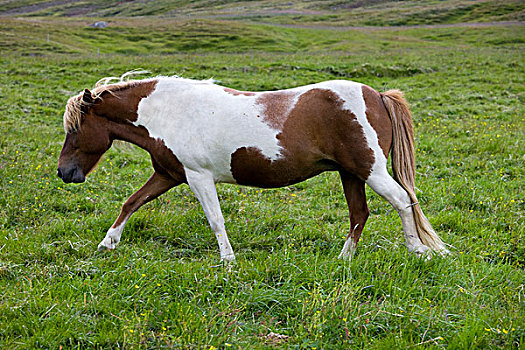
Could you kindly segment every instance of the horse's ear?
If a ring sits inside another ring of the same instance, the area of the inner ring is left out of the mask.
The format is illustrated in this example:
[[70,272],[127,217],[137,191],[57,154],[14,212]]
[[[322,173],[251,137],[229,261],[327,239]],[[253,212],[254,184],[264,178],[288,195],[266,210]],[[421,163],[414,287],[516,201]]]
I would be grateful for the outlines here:
[[82,99],[85,103],[90,104],[94,103],[93,102],[93,98],[91,93],[90,90],[86,89],[85,88],[84,93]]
[[85,89],[83,94],[82,97],[82,102],[80,108],[82,113],[87,114],[89,110],[93,104],[93,97],[91,93],[88,89]]

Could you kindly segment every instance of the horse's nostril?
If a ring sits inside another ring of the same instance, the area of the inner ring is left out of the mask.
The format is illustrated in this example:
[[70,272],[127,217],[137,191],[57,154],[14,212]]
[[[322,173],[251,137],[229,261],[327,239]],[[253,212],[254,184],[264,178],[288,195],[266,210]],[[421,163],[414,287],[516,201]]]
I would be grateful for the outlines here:
[[62,179],[63,176],[61,171],[59,167],[57,170],[57,176]]

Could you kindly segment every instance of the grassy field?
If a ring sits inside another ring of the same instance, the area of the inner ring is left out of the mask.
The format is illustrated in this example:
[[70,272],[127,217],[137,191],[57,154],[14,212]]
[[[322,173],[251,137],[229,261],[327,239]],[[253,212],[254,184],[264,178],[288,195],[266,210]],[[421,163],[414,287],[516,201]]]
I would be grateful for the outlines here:
[[[522,26],[338,30],[288,28],[212,19],[188,20],[159,18],[113,19],[106,31],[86,27],[94,20],[34,17],[0,20],[0,101],[0,347],[4,349],[87,349],[120,348],[248,349],[257,348],[339,349],[422,347],[460,349],[521,348],[525,340],[525,268],[524,135],[525,126],[524,33]],[[412,107],[417,137],[417,185],[423,209],[445,242],[451,245],[452,255],[423,261],[405,251],[398,215],[376,193],[368,192],[371,214],[357,252],[350,262],[336,259],[349,229],[348,213],[337,174],[327,173],[292,187],[272,191],[219,184],[218,189],[227,229],[238,260],[230,270],[221,266],[215,240],[200,206],[186,184],[178,187],[138,211],[130,221],[115,252],[102,254],[95,251],[124,202],[152,173],[147,153],[138,149],[112,148],[84,185],[65,185],[55,176],[57,161],[64,137],[62,118],[66,98],[106,76],[116,76],[136,68],[148,69],[152,76],[177,74],[190,78],[214,78],[224,85],[243,90],[271,90],[331,79],[355,79],[382,91],[393,87],[403,90]]]

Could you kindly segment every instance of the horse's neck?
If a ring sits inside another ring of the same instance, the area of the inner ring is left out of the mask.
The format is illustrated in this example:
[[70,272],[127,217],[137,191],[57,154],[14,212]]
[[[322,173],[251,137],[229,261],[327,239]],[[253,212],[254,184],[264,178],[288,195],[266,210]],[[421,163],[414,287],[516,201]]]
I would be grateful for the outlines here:
[[146,129],[142,127],[133,124],[138,118],[137,112],[140,101],[147,96],[155,89],[155,82],[144,82],[119,91],[105,93],[102,98],[102,102],[96,105],[96,113],[110,121],[111,129],[110,131],[115,139],[130,142],[138,146],[147,150],[150,148],[151,139]]
[[151,153],[153,149],[153,139],[149,135],[148,131],[142,126],[137,126],[127,120],[125,123],[116,123],[114,122],[110,124],[110,133],[115,140],[125,141],[136,145],[142,148]]
[[101,102],[95,104],[95,113],[112,121],[119,123],[134,122],[137,118],[137,109],[140,99],[137,94],[135,94],[132,88],[131,88],[120,91],[110,92],[104,93],[101,98]]

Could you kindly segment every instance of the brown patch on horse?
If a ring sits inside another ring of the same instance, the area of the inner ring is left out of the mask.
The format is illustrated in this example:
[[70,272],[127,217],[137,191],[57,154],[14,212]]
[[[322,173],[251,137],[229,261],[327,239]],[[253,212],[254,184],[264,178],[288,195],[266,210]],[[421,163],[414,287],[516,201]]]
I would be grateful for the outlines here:
[[377,134],[379,144],[386,158],[388,158],[392,143],[392,124],[390,117],[379,92],[363,84],[362,91],[366,107],[366,115],[369,122]]
[[143,82],[132,82],[126,85],[114,84],[116,85],[103,86],[94,90],[94,93],[97,97],[93,106],[94,113],[107,118],[111,120],[121,120],[135,122],[138,118],[138,106],[141,100],[147,97],[155,90],[158,80],[151,80]]
[[168,175],[179,183],[187,183],[184,167],[176,156],[165,144],[163,140],[151,138],[148,132],[149,142],[151,142],[151,146],[146,149],[150,150],[153,167],[157,173],[164,175]]
[[263,106],[263,113],[264,121],[270,126],[275,129],[280,130],[282,129],[288,114],[293,106],[294,99],[297,95],[296,93],[288,91],[279,91],[277,92],[271,92],[262,94],[261,96],[257,98],[256,104]]
[[243,96],[253,96],[256,94],[253,92],[244,91],[240,91],[230,88],[224,87],[223,90],[228,93],[233,95],[236,96],[242,95]]
[[[233,153],[231,159],[231,170],[234,178],[239,184],[263,187],[278,187],[293,184],[304,180],[328,170],[345,170],[364,180],[369,177],[374,161],[373,150],[369,148],[362,128],[353,113],[343,108],[344,103],[335,92],[327,89],[312,89],[302,94],[293,108],[287,115],[270,114],[269,119],[275,124],[282,123],[282,132],[277,136],[282,147],[282,158],[273,161],[262,154],[259,149],[252,147],[241,147]],[[265,94],[265,104],[273,107],[272,112],[278,111],[287,104],[283,101],[290,101],[290,93],[284,96],[276,92],[276,101],[272,101],[271,93]]]
[[[329,169],[328,164],[323,164],[321,159],[309,159],[306,166],[299,161],[281,160],[273,161],[262,154],[258,148],[254,147],[241,147],[232,154],[231,161],[231,170],[236,183],[244,185],[267,188],[275,188],[294,184],[305,180]],[[297,159],[304,158],[299,156]]]

